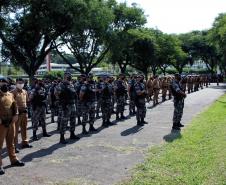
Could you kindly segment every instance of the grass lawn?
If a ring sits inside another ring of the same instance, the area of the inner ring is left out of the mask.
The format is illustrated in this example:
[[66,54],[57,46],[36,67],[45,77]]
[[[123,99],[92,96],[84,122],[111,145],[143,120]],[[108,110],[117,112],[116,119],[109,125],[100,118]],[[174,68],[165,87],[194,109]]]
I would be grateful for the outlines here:
[[145,162],[137,167],[131,179],[121,184],[126,185],[191,185],[226,185],[226,95],[224,95],[210,107],[205,111],[196,117],[188,127],[178,135],[179,137],[173,141],[167,143],[150,149]]

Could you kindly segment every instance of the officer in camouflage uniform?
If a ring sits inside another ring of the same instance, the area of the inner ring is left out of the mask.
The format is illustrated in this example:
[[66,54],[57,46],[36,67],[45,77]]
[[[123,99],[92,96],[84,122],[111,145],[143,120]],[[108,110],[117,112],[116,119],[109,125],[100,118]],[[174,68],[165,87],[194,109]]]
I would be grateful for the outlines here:
[[112,124],[110,121],[112,112],[112,101],[113,90],[113,86],[108,82],[110,81],[110,77],[108,76],[104,76],[103,78],[103,82],[101,84],[101,107],[103,123],[102,126],[106,127]]
[[134,103],[135,97],[135,90],[134,86],[136,82],[136,75],[132,75],[131,79],[128,81],[128,85],[129,101],[129,112],[130,116],[131,116],[136,114],[135,107],[135,101]]
[[67,71],[64,75],[64,80],[57,86],[55,94],[59,97],[59,102],[61,119],[60,126],[60,143],[62,144],[66,144],[67,142],[65,139],[64,135],[67,128],[68,123],[70,120],[70,139],[77,140],[81,139],[75,135],[74,130],[75,132],[76,118],[76,104],[75,106],[76,98],[76,92],[74,84],[72,82],[72,77],[70,73],[68,72]]
[[76,91],[77,97],[76,103],[77,115],[78,121],[78,125],[81,125],[82,123],[81,119],[82,115],[82,103],[79,97],[80,92],[81,88],[84,84],[84,83],[86,80],[86,76],[85,74],[81,74],[78,79],[78,80],[75,84]]
[[[117,102],[116,109],[116,120],[125,119],[126,117],[124,116],[125,102],[125,97],[127,93],[126,86],[124,82],[125,78],[125,75],[120,73],[119,78],[115,83],[115,87],[114,87],[116,98],[116,104]],[[122,116],[120,117],[119,118],[119,113]]]
[[97,92],[96,93],[97,106],[96,107],[96,117],[97,119],[100,118],[99,113],[100,111],[102,98],[101,97],[101,90],[102,78],[100,77],[98,77],[98,81],[96,85]]
[[52,81],[54,82],[52,83],[50,88],[49,89],[48,98],[51,111],[51,122],[53,123],[55,122],[54,117],[58,115],[58,105],[59,103],[56,98],[55,93],[55,89],[57,85],[57,82],[56,81]]
[[137,125],[139,126],[143,126],[143,125],[148,123],[144,121],[144,119],[146,115],[146,110],[145,99],[147,94],[145,88],[145,84],[141,82],[141,81],[143,77],[143,75],[138,75],[137,78],[134,88],[135,88],[136,96],[135,100],[135,104],[137,108],[136,117],[137,121]]
[[41,125],[43,132],[43,137],[50,137],[46,130],[46,121],[45,123],[46,117],[46,102],[47,94],[44,85],[42,81],[37,80],[35,83],[35,87],[31,90],[31,92],[29,96],[29,99],[31,103],[32,107],[32,119],[33,135],[33,139],[34,141],[38,140],[37,134],[36,133],[38,129],[39,121]]
[[86,123],[88,122],[90,125],[89,131],[96,131],[95,127],[94,129],[95,113],[95,96],[96,90],[95,83],[92,79],[92,75],[90,73],[87,78],[87,81],[82,85],[79,96],[81,102],[82,108],[82,115],[83,119],[82,121],[83,129],[82,133],[84,134],[88,134],[88,132],[86,130]]
[[185,125],[180,124],[183,113],[184,103],[184,98],[186,98],[186,95],[180,83],[181,79],[181,76],[179,74],[175,74],[175,80],[172,81],[171,86],[172,93],[174,97],[174,110],[173,121],[173,125],[172,129],[179,130],[181,130],[179,129]]

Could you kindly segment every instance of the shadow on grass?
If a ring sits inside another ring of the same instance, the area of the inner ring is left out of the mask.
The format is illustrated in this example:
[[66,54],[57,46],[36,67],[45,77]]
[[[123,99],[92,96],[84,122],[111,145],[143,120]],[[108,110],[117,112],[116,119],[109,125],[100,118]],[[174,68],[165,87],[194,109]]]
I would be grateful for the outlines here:
[[170,143],[177,139],[181,139],[182,137],[181,133],[179,132],[181,131],[173,130],[172,130],[170,134],[169,132],[169,134],[164,136],[163,138],[165,141]]
[[217,102],[226,104],[226,102],[217,100]]

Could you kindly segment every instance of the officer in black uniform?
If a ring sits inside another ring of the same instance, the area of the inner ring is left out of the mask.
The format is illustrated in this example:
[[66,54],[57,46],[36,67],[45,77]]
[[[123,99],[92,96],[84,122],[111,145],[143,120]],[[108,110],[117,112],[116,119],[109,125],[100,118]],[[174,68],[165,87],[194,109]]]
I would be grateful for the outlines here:
[[95,127],[94,129],[95,113],[95,96],[96,92],[95,81],[94,83],[92,74],[89,74],[86,81],[82,86],[79,95],[82,106],[83,121],[82,119],[83,130],[82,133],[85,134],[89,133],[86,130],[86,123],[88,122],[90,125],[89,131],[96,131]]
[[112,124],[110,121],[112,112],[112,99],[113,91],[113,87],[110,82],[110,77],[106,75],[104,76],[103,77],[103,82],[101,84],[101,107],[103,123],[102,126],[106,127]]
[[81,88],[86,80],[86,76],[85,74],[81,74],[78,78],[77,82],[75,84],[76,93],[77,97],[76,102],[77,115],[78,121],[78,125],[81,125],[82,123],[81,119],[82,115],[82,103],[79,97],[80,92]]
[[146,109],[145,100],[147,93],[146,94],[145,84],[141,81],[143,81],[143,75],[138,75],[137,78],[136,82],[134,87],[135,89],[136,94],[135,103],[137,110],[136,115],[137,121],[137,125],[142,126],[143,124],[147,124],[148,123],[144,121],[144,119],[146,115]]
[[75,105],[77,97],[76,96],[76,92],[74,84],[72,82],[72,77],[71,73],[67,72],[64,75],[64,80],[57,86],[55,94],[59,97],[60,113],[61,117],[60,128],[60,143],[65,144],[67,143],[64,136],[65,132],[67,129],[68,122],[70,121],[70,139],[77,140],[81,139],[75,135],[74,130],[75,132],[76,118],[76,105]]
[[29,99],[31,103],[32,107],[32,118],[33,136],[33,140],[38,140],[37,134],[36,133],[38,129],[39,121],[41,125],[43,130],[43,137],[50,137],[46,130],[46,107],[47,95],[43,82],[39,80],[38,79],[35,83],[35,87],[32,90],[29,96]]
[[[116,120],[120,120],[120,119],[122,120],[126,118],[124,115],[125,103],[126,100],[125,100],[127,92],[126,86],[124,81],[125,79],[125,75],[120,73],[119,78],[115,83],[115,88],[114,86],[116,97],[116,104],[117,102],[116,109]],[[121,115],[121,117],[118,116]]]
[[183,114],[184,102],[185,97],[186,99],[186,95],[185,92],[183,90],[182,86],[180,82],[181,82],[181,75],[179,74],[175,74],[175,79],[172,81],[170,86],[172,93],[174,97],[174,110],[173,121],[173,125],[172,129],[177,130],[181,130],[179,129],[185,125],[183,125],[181,123],[181,119]]

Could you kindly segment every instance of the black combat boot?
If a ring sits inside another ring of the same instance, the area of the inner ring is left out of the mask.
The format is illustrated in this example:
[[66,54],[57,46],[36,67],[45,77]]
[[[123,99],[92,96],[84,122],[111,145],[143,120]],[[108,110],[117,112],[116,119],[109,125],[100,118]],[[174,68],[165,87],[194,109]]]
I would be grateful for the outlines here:
[[177,125],[179,126],[177,127],[184,127],[184,125],[179,122]]
[[118,114],[116,114],[116,121],[119,121],[120,119]]
[[5,172],[2,166],[0,168],[0,175],[4,175],[5,173]]
[[60,131],[60,124],[61,123],[57,122],[57,131]]
[[109,120],[111,119],[107,119],[106,124],[108,125],[106,126],[115,125]]
[[19,150],[16,146],[15,149],[15,153],[19,153]]
[[129,114],[131,117],[133,114],[133,113],[130,109]]
[[142,124],[140,120],[137,120],[137,126],[143,126],[143,122]]
[[64,134],[60,134],[60,143],[63,144],[67,144],[68,143],[65,139]]
[[133,113],[133,115],[136,115],[136,110],[134,108]]
[[88,133],[86,130],[86,126],[85,128],[86,125],[83,125],[83,127],[82,134],[87,135]]
[[100,117],[99,113],[96,114],[96,119],[99,119]]
[[98,131],[94,128],[93,124],[90,124],[89,132],[90,130],[90,132],[95,131],[93,132]]
[[107,127],[106,121],[103,121],[102,123],[102,127]]
[[177,125],[179,124],[174,122],[173,125],[172,129],[175,130],[181,131],[179,130],[181,130],[179,126]]
[[33,131],[33,141],[37,141],[39,138],[37,136],[36,131]]
[[124,113],[121,113],[121,115],[120,119],[124,120],[125,119],[127,118],[122,114]]
[[25,166],[25,163],[19,160],[16,161],[10,164],[13,166],[16,167],[20,167]]
[[51,118],[51,123],[54,123],[55,122],[54,117],[53,115]]
[[79,137],[75,135],[73,131],[71,131],[70,134],[70,139],[75,140],[79,140],[80,138]]
[[81,125],[82,123],[80,117],[78,117],[78,125]]
[[141,118],[141,123],[144,124],[148,124],[148,122],[144,121],[144,118]]
[[51,135],[47,133],[46,129],[44,127],[43,130],[43,137],[50,137]]

